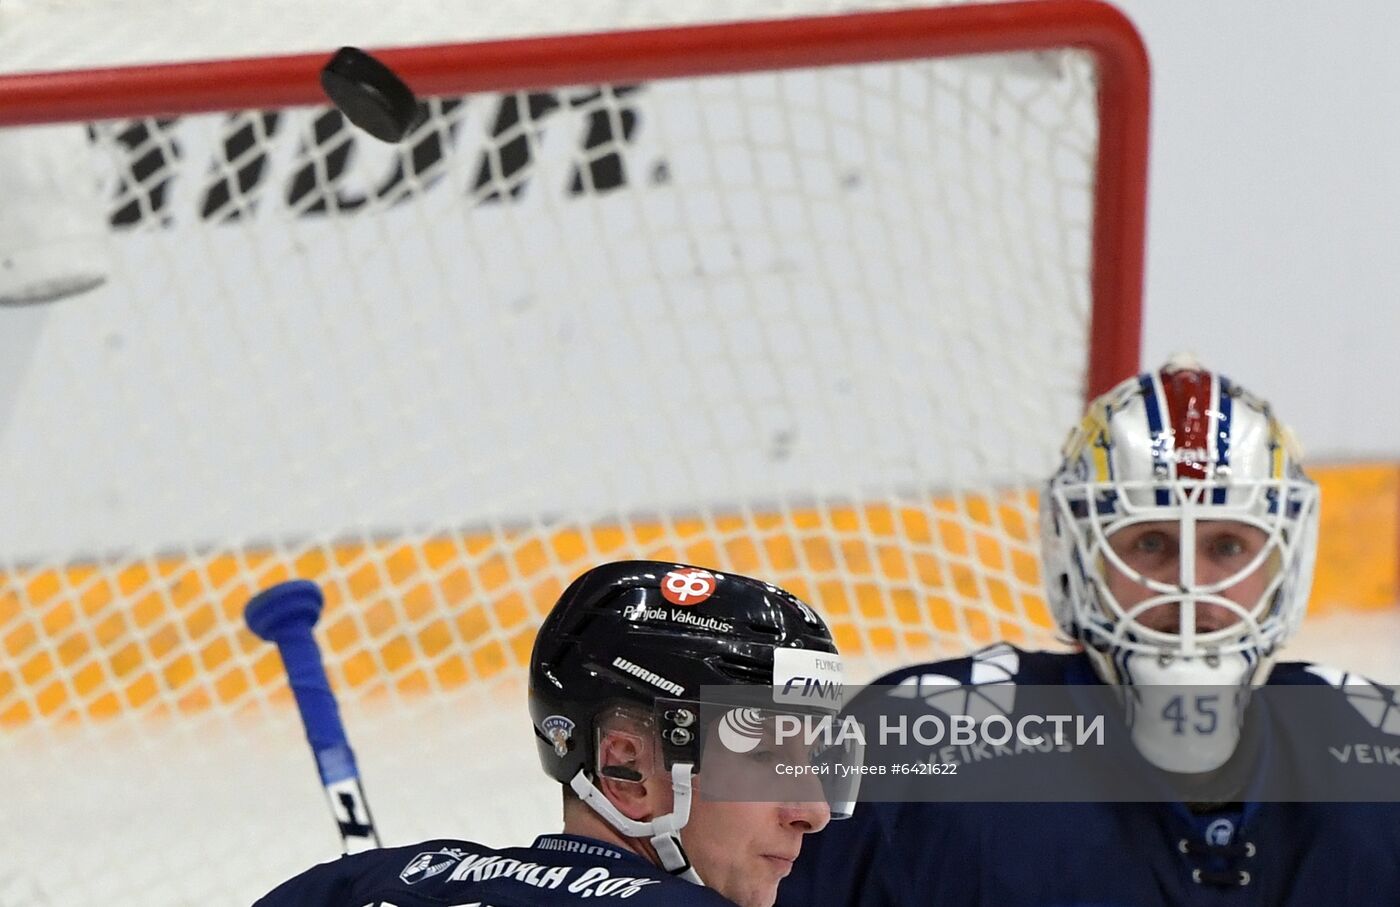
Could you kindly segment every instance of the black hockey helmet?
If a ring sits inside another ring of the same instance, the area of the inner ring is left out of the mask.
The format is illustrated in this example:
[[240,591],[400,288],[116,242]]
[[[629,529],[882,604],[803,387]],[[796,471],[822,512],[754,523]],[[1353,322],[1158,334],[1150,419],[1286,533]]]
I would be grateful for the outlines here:
[[[800,675],[819,673],[823,661],[840,665],[830,631],[811,607],[773,584],[740,575],[667,562],[623,561],[600,565],[582,574],[566,589],[541,626],[534,647],[530,666],[529,705],[541,761],[548,775],[567,785],[581,769],[596,777],[595,718],[608,706],[627,702],[653,710],[659,702],[678,705],[657,710],[665,763],[692,762],[699,771],[703,735],[695,725],[697,713],[682,706],[700,695],[701,687],[740,685],[771,691],[776,685],[792,689]],[[840,708],[841,684],[801,677],[809,696],[814,692],[824,709]],[[818,659],[816,671],[802,670],[803,660]]]

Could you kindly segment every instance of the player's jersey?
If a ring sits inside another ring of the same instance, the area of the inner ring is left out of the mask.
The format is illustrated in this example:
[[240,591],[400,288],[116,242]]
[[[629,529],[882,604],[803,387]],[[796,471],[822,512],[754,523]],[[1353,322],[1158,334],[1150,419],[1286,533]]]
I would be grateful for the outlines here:
[[497,850],[467,841],[435,840],[412,846],[367,851],[318,865],[282,884],[254,904],[258,907],[470,907],[560,907],[582,903],[634,907],[733,907],[731,902],[709,889],[672,876],[636,854],[595,839],[563,834],[539,836],[532,846]]
[[[1198,814],[1181,803],[1086,802],[1072,803],[905,803],[858,804],[853,817],[808,838],[791,876],[780,885],[777,907],[826,907],[916,905],[940,907],[1145,907],[1193,905],[1265,905],[1279,907],[1400,906],[1400,803],[1241,802]],[[1344,675],[1300,662],[1276,665],[1268,683],[1321,685],[1323,697],[1336,696],[1335,713],[1349,743],[1337,748],[1336,758],[1366,763],[1364,770],[1391,772],[1400,786],[1400,705],[1395,690],[1354,680],[1344,685]],[[881,684],[1001,684],[1073,685],[1101,683],[1083,654],[1029,653],[1001,644],[966,658],[902,669],[879,680]],[[980,766],[987,771],[1023,756],[1007,751]],[[964,759],[968,752],[939,748],[937,761]],[[962,764],[960,771],[979,771],[977,764]]]

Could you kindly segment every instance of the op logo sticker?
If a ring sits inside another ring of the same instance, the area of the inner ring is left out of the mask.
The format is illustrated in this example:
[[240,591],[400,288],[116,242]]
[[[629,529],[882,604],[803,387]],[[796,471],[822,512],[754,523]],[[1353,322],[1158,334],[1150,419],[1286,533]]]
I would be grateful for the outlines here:
[[703,602],[714,594],[716,587],[716,578],[711,572],[696,568],[674,570],[666,574],[661,584],[662,595],[669,602],[678,606],[693,606]]
[[398,875],[404,883],[411,885],[438,875],[455,866],[462,858],[463,852],[446,850],[434,852],[419,853]]

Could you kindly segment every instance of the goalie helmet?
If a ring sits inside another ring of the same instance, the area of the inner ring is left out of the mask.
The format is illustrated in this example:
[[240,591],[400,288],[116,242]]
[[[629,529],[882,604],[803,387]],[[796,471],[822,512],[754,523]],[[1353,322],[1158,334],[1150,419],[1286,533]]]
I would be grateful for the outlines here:
[[[668,562],[626,561],[601,565],[582,574],[566,589],[541,626],[533,649],[529,679],[529,704],[539,756],[548,775],[571,788],[610,824],[629,837],[649,837],[667,870],[699,882],[680,847],[679,831],[689,819],[691,774],[701,771],[708,720],[720,713],[703,700],[704,688],[731,687],[737,696],[764,696],[769,709],[774,708],[776,690],[786,690],[784,710],[795,703],[799,711],[835,712],[842,706],[841,663],[828,628],[809,606],[786,591],[757,579]],[[676,803],[672,813],[644,823],[624,818],[597,788],[599,719],[619,704],[651,714],[664,763],[657,767],[670,773]],[[854,794],[830,792],[834,815]]]
[[1188,356],[1177,356],[1159,370],[1129,379],[1094,401],[1064,447],[1064,458],[1042,497],[1041,527],[1048,597],[1059,628],[1083,644],[1105,682],[1125,684],[1177,683],[1258,685],[1263,682],[1278,648],[1297,629],[1305,610],[1315,557],[1318,504],[1317,486],[1303,473],[1294,441],[1266,402]]

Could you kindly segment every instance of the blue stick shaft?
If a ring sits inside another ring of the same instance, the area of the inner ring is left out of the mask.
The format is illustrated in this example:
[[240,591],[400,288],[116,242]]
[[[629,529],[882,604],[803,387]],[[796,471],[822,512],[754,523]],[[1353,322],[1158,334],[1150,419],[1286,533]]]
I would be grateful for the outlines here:
[[322,606],[322,593],[314,583],[298,580],[271,587],[252,598],[245,610],[245,619],[251,631],[278,647],[298,709],[346,854],[381,845],[362,788],[354,755],[340,719],[337,702],[324,668],[320,650],[312,632]]
[[302,720],[308,740],[316,757],[321,779],[326,784],[358,776],[358,770],[339,715],[337,702],[324,669],[319,648],[308,627],[289,627],[273,640],[278,647]]

